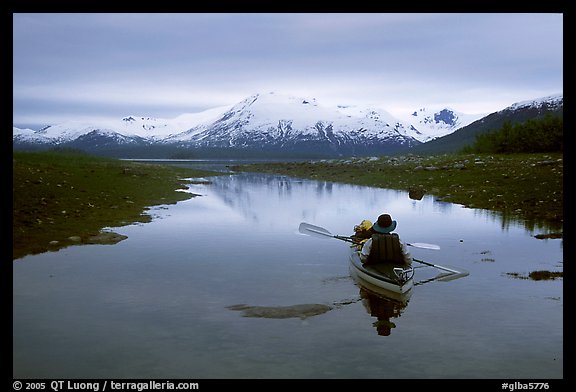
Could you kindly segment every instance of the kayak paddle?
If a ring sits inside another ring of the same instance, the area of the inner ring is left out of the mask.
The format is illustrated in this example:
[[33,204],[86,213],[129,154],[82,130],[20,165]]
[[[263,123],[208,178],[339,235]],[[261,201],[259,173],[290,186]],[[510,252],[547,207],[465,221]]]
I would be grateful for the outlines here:
[[349,242],[355,242],[349,237],[341,236],[330,233],[327,229],[317,226],[302,222],[299,227],[299,232],[303,234],[310,235],[321,238],[334,238],[342,240]]
[[[308,223],[302,222],[299,227],[299,232],[303,234],[310,235],[317,237],[324,238],[334,238],[342,240],[349,242],[356,243],[349,237],[337,235],[334,235],[326,229],[322,227],[316,226]],[[422,243],[406,243],[406,245],[418,248],[428,249],[435,250],[440,250],[440,246],[434,244]]]

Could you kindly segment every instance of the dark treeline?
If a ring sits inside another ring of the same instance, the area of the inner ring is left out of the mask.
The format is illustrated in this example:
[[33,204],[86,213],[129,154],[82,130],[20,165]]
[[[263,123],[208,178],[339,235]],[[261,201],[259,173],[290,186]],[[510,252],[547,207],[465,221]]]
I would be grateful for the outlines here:
[[509,122],[505,122],[501,128],[490,132],[477,135],[475,143],[473,145],[465,147],[461,152],[468,153],[530,153],[563,152],[563,117],[547,115],[545,117],[537,119],[531,119],[521,123],[517,123],[513,125]]

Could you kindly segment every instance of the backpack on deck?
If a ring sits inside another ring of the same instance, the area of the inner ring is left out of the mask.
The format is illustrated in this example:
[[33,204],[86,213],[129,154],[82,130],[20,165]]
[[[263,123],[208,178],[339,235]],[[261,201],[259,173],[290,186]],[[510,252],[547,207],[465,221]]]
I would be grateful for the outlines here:
[[403,253],[402,248],[398,234],[394,233],[387,234],[372,234],[372,244],[369,256],[367,262],[369,264],[388,262],[396,264],[406,264],[405,258]]

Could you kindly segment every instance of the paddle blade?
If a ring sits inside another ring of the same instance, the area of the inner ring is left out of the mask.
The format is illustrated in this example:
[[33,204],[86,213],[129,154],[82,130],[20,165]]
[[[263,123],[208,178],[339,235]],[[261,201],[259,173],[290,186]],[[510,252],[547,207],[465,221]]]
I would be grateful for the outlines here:
[[465,271],[461,271],[457,273],[450,273],[440,277],[436,280],[441,281],[449,281],[457,279],[468,276],[469,274],[469,272]]
[[316,237],[325,238],[331,237],[332,238],[333,236],[329,231],[324,228],[303,222],[299,224],[299,232],[306,235],[311,235]]
[[407,243],[408,246],[412,246],[413,247],[427,249],[436,250],[440,250],[440,246],[435,244],[421,243]]

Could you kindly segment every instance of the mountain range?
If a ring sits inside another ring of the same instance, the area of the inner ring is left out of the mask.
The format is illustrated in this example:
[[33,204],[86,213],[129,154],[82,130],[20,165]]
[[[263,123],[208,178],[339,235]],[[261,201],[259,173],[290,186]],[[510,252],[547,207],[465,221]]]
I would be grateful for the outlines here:
[[[151,117],[130,115],[117,120],[84,122],[72,121],[45,127],[39,130],[13,128],[13,149],[26,149],[73,148],[96,154],[130,158],[273,157],[319,157],[383,155],[419,147],[453,134],[457,130],[486,118],[484,114],[468,115],[446,108],[435,112],[422,107],[400,120],[384,110],[352,106],[327,107],[320,104],[314,99],[296,97],[271,92],[251,96],[234,105],[210,109],[203,112],[183,114],[173,119],[160,119]],[[563,101],[562,95],[535,100],[531,103],[559,100]],[[508,108],[521,107],[520,102]]]

